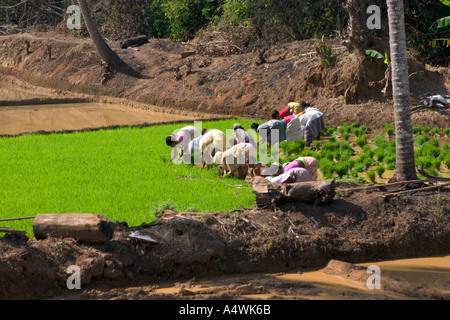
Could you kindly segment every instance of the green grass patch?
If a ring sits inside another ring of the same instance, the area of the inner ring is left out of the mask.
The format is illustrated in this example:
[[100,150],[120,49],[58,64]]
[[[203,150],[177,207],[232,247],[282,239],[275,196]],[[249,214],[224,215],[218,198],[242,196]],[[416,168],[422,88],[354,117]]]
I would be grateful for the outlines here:
[[[114,221],[125,221],[131,226],[154,220],[157,213],[164,207],[180,210],[194,210],[204,212],[235,210],[241,205],[249,207],[255,202],[250,185],[234,178],[226,179],[218,178],[216,170],[208,170],[195,166],[183,164],[179,165],[169,162],[171,150],[165,143],[165,137],[185,125],[192,125],[192,122],[183,124],[158,125],[144,128],[132,128],[128,127],[112,130],[43,135],[37,134],[0,138],[0,219],[18,217],[33,216],[39,213],[93,213],[102,214]],[[210,129],[219,129],[225,132],[238,120],[203,122],[202,127]],[[11,222],[2,222],[1,226],[25,230],[32,237],[31,220]],[[238,121],[246,128],[250,127],[251,121]]]

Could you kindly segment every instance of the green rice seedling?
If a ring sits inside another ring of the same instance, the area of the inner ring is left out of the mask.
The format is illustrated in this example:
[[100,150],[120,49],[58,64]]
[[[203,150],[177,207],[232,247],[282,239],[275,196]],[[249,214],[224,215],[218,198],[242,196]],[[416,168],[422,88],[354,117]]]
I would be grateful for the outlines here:
[[354,129],[355,128],[359,127],[359,123],[360,122],[356,121],[354,122],[349,126]]
[[354,171],[359,172],[364,172],[366,169],[365,165],[362,163],[356,163],[354,167]]
[[431,130],[431,135],[435,136],[439,135],[439,128],[435,127]]
[[439,141],[436,139],[432,139],[428,142],[431,146],[435,147],[439,147]]
[[325,179],[331,179],[333,175],[334,171],[334,162],[327,159],[323,159],[319,161],[319,169]]
[[349,161],[354,153],[352,150],[343,150],[345,151],[341,151],[341,161]]
[[366,169],[367,169],[373,165],[374,161],[372,158],[367,157],[367,158],[364,159],[363,162],[364,165]]
[[375,152],[375,157],[378,163],[382,163],[384,160],[385,153],[383,149],[377,149]]
[[378,166],[377,166],[375,170],[376,170],[377,175],[381,178],[383,178],[383,174],[385,171],[385,170],[384,166],[380,166],[382,165]]
[[414,126],[412,129],[413,134],[421,134],[422,132],[422,126],[418,125],[420,126]]
[[367,175],[369,179],[372,183],[376,183],[375,172],[373,170],[369,170],[368,172],[367,170]]
[[441,167],[441,160],[437,159],[439,158],[435,158],[432,160],[432,164],[433,168],[437,170],[438,171],[440,171]]
[[396,155],[391,153],[392,154],[386,154],[384,158],[384,162],[386,165],[391,164],[395,164],[396,159]]
[[321,144],[319,140],[315,140],[313,143],[314,147],[316,150],[320,150]]
[[450,137],[450,128],[445,128],[443,131],[446,136],[449,137]]
[[423,129],[424,134],[428,135],[430,131],[430,127],[426,126],[424,126]]
[[343,140],[348,141],[349,137],[350,137],[350,133],[348,132],[344,132],[342,135],[342,139],[345,139]]
[[422,166],[423,168],[423,162],[422,158],[415,158],[415,165]]
[[448,156],[446,155],[450,155],[450,147],[449,145],[445,143],[441,148],[441,151],[439,156],[439,160],[442,161]]
[[300,139],[296,141],[289,141],[291,142],[285,141],[281,141],[280,143],[280,147],[285,155],[298,154],[300,154],[304,148],[306,144],[304,140]]
[[335,160],[334,159],[334,156],[332,151],[324,150],[322,149],[319,154],[321,159],[327,159],[331,161]]
[[392,136],[395,131],[393,126],[391,125],[393,124],[387,124],[384,126],[385,130],[386,133],[389,138]]
[[428,143],[426,143],[420,147],[416,152],[417,155],[420,156],[430,156],[436,158],[438,158],[440,154],[441,151],[439,147],[434,146]]
[[389,163],[386,165],[386,169],[389,170],[394,170],[395,168],[395,163]]
[[387,141],[381,133],[378,133],[373,139],[373,143],[379,148],[383,149],[387,147],[389,145],[389,141]]
[[428,141],[429,141],[430,137],[427,135],[420,135],[414,138],[414,144],[418,146],[422,146],[424,144]]
[[312,157],[316,159],[320,159],[320,157],[319,153],[316,152],[312,150],[308,149],[303,149],[301,153],[300,152],[300,156],[306,157],[309,156],[307,157]]
[[366,135],[362,135],[356,139],[355,144],[359,146],[361,148],[363,148],[367,143],[367,137]]
[[327,134],[327,135],[331,136],[335,133],[336,129],[334,127],[330,127],[326,130]]
[[337,160],[338,162],[341,158],[341,154],[340,150],[335,150],[337,151],[333,151],[333,158]]
[[362,128],[358,127],[360,128],[355,128],[353,129],[353,133],[356,137],[360,137],[361,136],[363,132]]
[[366,146],[363,147],[363,153],[368,155],[371,158],[373,158],[374,154],[374,152],[370,147],[366,145]]
[[341,141],[340,143],[339,141],[339,149],[344,152],[344,151],[348,151],[352,153],[353,155],[354,153],[354,151],[349,142],[345,141]]
[[444,165],[448,168],[446,169],[450,169],[450,155],[447,155],[443,161]]
[[[0,218],[11,218],[19,216],[32,216],[38,213],[92,212],[104,215],[114,221],[125,221],[131,226],[155,220],[154,210],[166,203],[170,204],[179,211],[194,206],[201,212],[224,211],[236,209],[240,206],[251,206],[254,202],[254,195],[249,184],[237,179],[221,179],[211,170],[203,170],[198,166],[179,164],[169,162],[171,149],[163,142],[166,136],[185,125],[193,125],[189,122],[173,124],[157,125],[140,128],[127,127],[115,129],[44,135],[37,134],[0,138]],[[204,121],[203,126],[210,129],[215,128],[224,131],[231,128],[236,119],[221,121]],[[14,224],[16,228],[32,234],[32,226],[21,221],[22,225]],[[251,121],[239,120],[244,127],[250,127]]]
[[336,163],[334,166],[334,172],[341,178],[346,175],[348,174],[349,168],[348,164],[344,162],[340,162],[342,163]]
[[435,169],[431,168],[430,168],[426,170],[428,174],[429,173],[430,175],[437,176],[438,178],[439,174]]
[[434,158],[428,155],[421,157],[422,163],[422,167],[426,169],[431,168],[433,165]]

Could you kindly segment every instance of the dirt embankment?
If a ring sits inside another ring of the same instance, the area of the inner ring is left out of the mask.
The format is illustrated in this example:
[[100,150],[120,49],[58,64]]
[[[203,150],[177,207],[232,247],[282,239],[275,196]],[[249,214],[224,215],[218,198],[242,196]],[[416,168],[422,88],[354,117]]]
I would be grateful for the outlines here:
[[[259,272],[282,272],[304,268],[324,267],[331,260],[341,260],[353,263],[402,258],[446,254],[450,253],[450,199],[447,192],[431,195],[411,195],[384,199],[379,192],[339,195],[332,204],[319,206],[299,203],[284,204],[275,211],[267,210],[245,209],[225,213],[221,212],[208,214],[198,213],[167,212],[157,221],[137,227],[127,227],[125,223],[120,223],[112,240],[106,244],[98,245],[81,244],[69,239],[22,240],[0,237],[0,299],[31,299],[63,296],[90,299],[100,297],[103,291],[89,291],[94,285],[107,284],[108,289],[134,283],[157,285],[158,281],[166,279],[198,279],[226,274],[245,274]],[[66,270],[71,264],[81,267],[81,283],[84,290],[70,293],[66,285],[68,277]],[[134,229],[155,239],[159,243],[147,243],[128,239],[127,236]],[[402,292],[406,296],[418,298],[417,292]],[[147,299],[165,298],[157,295],[144,295]],[[225,298],[238,298],[239,294],[235,293]],[[442,292],[434,298],[445,297]]]
[[[382,94],[385,66],[381,59],[367,58],[363,61],[347,53],[337,40],[328,43],[333,49],[332,53],[338,54],[330,67],[323,65],[314,48],[315,39],[283,44],[261,52],[222,56],[203,44],[194,41],[190,43],[175,43],[168,40],[150,39],[148,43],[135,48],[121,49],[118,42],[110,43],[127,64],[141,75],[136,77],[118,73],[102,84],[103,72],[100,60],[90,40],[66,35],[47,33],[25,33],[0,37],[0,72],[13,75],[31,83],[60,90],[123,98],[148,104],[153,104],[172,110],[201,112],[268,119],[273,109],[280,109],[288,102],[306,99],[324,111],[325,122],[337,125],[346,122],[358,121],[369,127],[378,127],[393,121],[392,100]],[[429,67],[410,54],[410,72],[423,71],[423,73],[411,76],[410,81],[413,105],[419,103],[426,93],[449,93],[450,79],[448,69]],[[413,114],[413,123],[444,126],[449,116],[433,110]],[[386,41],[380,40],[370,46],[381,52],[388,50]],[[28,55],[24,41],[29,41],[30,45]],[[51,46],[51,58],[47,52]]]

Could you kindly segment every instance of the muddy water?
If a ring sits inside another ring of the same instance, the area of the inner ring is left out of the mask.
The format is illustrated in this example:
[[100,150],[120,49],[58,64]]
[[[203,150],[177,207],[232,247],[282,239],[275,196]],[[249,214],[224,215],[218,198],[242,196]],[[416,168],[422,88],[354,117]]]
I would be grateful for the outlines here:
[[[442,257],[431,257],[411,259],[406,259],[356,264],[359,266],[368,267],[372,265],[376,265],[380,268],[381,284],[383,281],[383,277],[392,278],[425,288],[438,290],[446,292],[450,292],[450,256],[444,256]],[[406,299],[408,297],[401,294],[377,289],[369,289],[365,283],[349,280],[339,276],[326,274],[321,270],[294,274],[289,274],[278,276],[281,279],[295,281],[302,281],[314,283],[323,294],[317,295],[317,299],[350,299],[353,297],[367,297],[380,295],[384,295],[391,299]]]
[[357,264],[357,266],[367,267],[376,264],[380,269],[380,281],[382,289],[369,289],[365,281],[350,280],[345,274],[328,274],[325,269],[315,270],[303,270],[296,273],[260,274],[230,275],[183,282],[175,282],[171,281],[159,283],[149,288],[145,286],[127,287],[127,296],[132,297],[136,296],[136,292],[146,292],[150,296],[169,297],[167,296],[194,299],[203,299],[207,298],[220,299],[232,297],[233,299],[286,300],[298,299],[317,300],[408,300],[419,299],[401,290],[396,292],[383,289],[383,282],[392,279],[398,280],[402,283],[437,290],[444,293],[450,293],[450,256],[407,259]]
[[5,134],[12,135],[26,132],[49,131],[76,130],[121,125],[137,125],[147,123],[154,123],[181,120],[185,119],[185,117],[154,112],[112,104],[94,103],[68,103],[66,104],[34,105],[0,107],[0,134]]

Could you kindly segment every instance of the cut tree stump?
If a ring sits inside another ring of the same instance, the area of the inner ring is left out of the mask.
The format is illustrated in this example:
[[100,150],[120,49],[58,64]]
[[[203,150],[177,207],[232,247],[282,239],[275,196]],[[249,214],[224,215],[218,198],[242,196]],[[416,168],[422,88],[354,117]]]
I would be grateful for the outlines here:
[[107,243],[112,237],[115,230],[115,223],[103,216],[98,214],[84,214],[71,213],[67,214],[37,214],[33,223],[33,232],[37,240],[49,237],[62,238],[73,238],[80,242],[97,243]]
[[275,184],[260,176],[253,177],[252,186],[253,192],[256,196],[256,203],[259,208],[270,208],[279,203],[286,202],[297,202],[313,203],[317,205],[329,203],[333,201],[335,196],[335,184],[334,180],[300,182],[287,184]]

